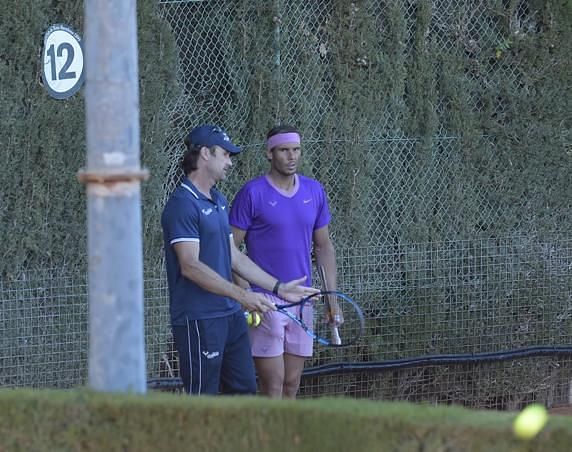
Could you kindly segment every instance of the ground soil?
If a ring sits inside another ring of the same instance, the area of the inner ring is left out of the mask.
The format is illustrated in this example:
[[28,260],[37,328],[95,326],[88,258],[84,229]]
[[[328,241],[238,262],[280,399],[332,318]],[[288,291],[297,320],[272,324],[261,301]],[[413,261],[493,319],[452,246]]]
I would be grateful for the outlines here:
[[549,414],[552,415],[565,415],[572,416],[572,405],[566,405],[568,406],[564,406],[554,407],[550,409],[549,410]]

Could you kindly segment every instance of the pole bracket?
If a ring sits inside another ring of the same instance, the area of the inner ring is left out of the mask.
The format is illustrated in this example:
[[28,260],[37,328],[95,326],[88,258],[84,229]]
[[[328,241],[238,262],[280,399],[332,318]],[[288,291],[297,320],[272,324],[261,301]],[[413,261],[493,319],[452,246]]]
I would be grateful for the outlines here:
[[126,182],[131,182],[144,181],[148,179],[150,174],[147,169],[132,170],[110,171],[101,170],[99,171],[91,171],[82,169],[78,171],[77,176],[78,181],[83,184],[89,184],[93,183],[100,184],[104,184]]

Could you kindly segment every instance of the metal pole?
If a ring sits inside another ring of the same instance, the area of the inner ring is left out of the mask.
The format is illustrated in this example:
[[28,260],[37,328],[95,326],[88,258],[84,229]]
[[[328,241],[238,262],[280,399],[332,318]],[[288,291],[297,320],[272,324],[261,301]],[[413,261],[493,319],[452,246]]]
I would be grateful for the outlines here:
[[140,159],[137,31],[136,20],[136,0],[85,0],[85,38],[86,70],[85,102],[86,108],[87,168],[78,174],[79,180],[87,185],[89,296],[89,319],[90,341],[88,383],[92,389],[109,392],[146,392],[144,337],[142,240],[140,182],[148,175],[140,166]]

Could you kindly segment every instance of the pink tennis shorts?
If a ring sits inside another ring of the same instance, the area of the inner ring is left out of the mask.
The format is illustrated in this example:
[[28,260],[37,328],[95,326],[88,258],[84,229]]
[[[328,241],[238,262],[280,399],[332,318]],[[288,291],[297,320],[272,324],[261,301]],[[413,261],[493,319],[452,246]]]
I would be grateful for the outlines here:
[[[250,327],[249,332],[252,354],[255,357],[275,357],[280,356],[286,353],[303,357],[311,357],[313,352],[313,340],[301,327],[286,315],[277,311],[264,313],[261,324],[257,327]],[[303,314],[304,322],[311,326],[313,317],[313,310],[311,305],[305,306]],[[285,304],[285,301],[270,294],[265,294],[271,301],[277,304]],[[290,310],[295,316],[299,317],[299,307],[295,307]]]

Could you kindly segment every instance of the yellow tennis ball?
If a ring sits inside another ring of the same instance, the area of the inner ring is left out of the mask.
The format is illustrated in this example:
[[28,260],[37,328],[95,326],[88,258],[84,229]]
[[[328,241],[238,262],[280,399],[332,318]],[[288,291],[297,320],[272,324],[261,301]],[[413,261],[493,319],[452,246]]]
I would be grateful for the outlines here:
[[261,318],[260,314],[256,312],[247,312],[245,314],[247,322],[248,325],[252,327],[258,327],[260,324],[262,319]]
[[545,407],[539,404],[532,404],[523,409],[514,421],[513,426],[514,435],[521,439],[530,439],[537,435],[542,429],[546,423],[548,418],[548,415]]

